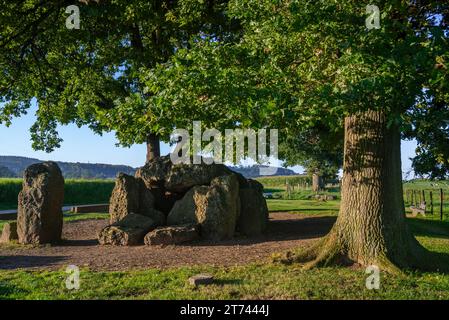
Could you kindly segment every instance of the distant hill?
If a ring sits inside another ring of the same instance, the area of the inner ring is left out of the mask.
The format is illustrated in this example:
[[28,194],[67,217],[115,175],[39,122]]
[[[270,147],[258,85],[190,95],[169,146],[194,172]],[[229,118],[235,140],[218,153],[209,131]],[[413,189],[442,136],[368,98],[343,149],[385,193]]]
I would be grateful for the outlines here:
[[[65,178],[103,179],[115,178],[118,172],[123,172],[127,174],[134,175],[135,169],[129,166],[119,165],[101,164],[81,163],[59,162],[57,161]],[[6,167],[8,169],[13,172],[16,177],[21,177],[25,169],[32,164],[43,162],[42,160],[24,157],[8,156],[0,156],[0,166]],[[0,176],[4,177],[0,172]]]
[[[133,176],[137,168],[123,165],[97,164],[83,163],[59,162],[57,161],[65,178],[101,179],[115,178],[118,172],[122,172]],[[0,177],[21,177],[25,169],[32,164],[43,162],[42,160],[30,158],[13,156],[0,156]],[[230,168],[248,178],[253,178],[260,177],[260,165],[252,165],[254,166],[242,167],[242,166]],[[296,175],[295,171],[283,168],[277,168],[276,175]]]
[[0,177],[4,177],[9,178],[16,177],[16,174],[8,168],[3,166],[0,166]]
[[[235,167],[231,167],[232,170],[237,172],[241,174],[247,178],[254,178],[261,177],[260,170],[260,168],[268,168],[267,166],[255,165],[251,166],[244,167],[242,166]],[[294,171],[289,169],[278,167],[275,174],[277,176],[283,176],[298,175]]]

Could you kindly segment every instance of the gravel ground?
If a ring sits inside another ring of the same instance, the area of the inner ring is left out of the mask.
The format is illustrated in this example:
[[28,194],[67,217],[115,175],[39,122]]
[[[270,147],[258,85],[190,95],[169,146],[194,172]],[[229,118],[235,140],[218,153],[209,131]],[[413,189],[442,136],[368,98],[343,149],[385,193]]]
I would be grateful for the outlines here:
[[65,223],[63,231],[64,241],[58,245],[36,247],[0,244],[0,270],[16,269],[20,268],[31,269],[59,269],[71,264],[81,267],[88,267],[92,270],[120,270],[154,268],[165,268],[198,265],[226,266],[239,265],[268,259],[272,254],[308,244],[327,233],[335,221],[334,217],[304,217],[299,214],[279,213],[270,213],[270,220],[268,229],[265,235],[253,238],[238,237],[231,240],[217,242],[199,241],[177,246],[146,246],[124,247],[100,246],[96,240],[97,234],[108,222],[104,220],[88,220]]

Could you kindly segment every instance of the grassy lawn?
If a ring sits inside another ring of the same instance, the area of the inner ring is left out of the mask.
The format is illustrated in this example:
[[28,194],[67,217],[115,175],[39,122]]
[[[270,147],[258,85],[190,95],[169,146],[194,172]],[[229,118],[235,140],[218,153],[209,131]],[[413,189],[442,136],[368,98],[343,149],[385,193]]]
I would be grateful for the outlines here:
[[[381,285],[379,290],[368,290],[365,286],[366,273],[364,269],[355,269],[339,267],[314,269],[305,272],[298,266],[289,266],[267,263],[225,268],[214,268],[209,266],[180,268],[164,270],[152,269],[121,272],[93,272],[86,269],[81,269],[80,280],[80,289],[76,291],[66,290],[64,283],[67,274],[63,271],[0,271],[0,298],[5,299],[449,299],[449,274],[435,273],[407,272],[405,276],[393,276],[381,273]],[[421,243],[431,250],[444,254],[443,258],[449,262],[449,233],[447,223],[412,218],[411,224]],[[188,277],[201,272],[212,273],[216,279],[215,284],[195,289],[187,284]]]
[[[26,270],[0,270],[0,299],[449,299],[449,273],[441,272],[428,272],[406,271],[404,276],[397,276],[381,273],[380,290],[368,290],[365,286],[367,275],[364,268],[329,267],[303,271],[299,265],[284,265],[272,263],[261,263],[231,267],[220,267],[204,266],[164,269],[131,270],[120,272],[96,272],[83,268],[80,275],[81,285],[80,290],[74,291],[65,289],[65,280],[67,275],[63,269],[58,271]],[[442,264],[449,266],[449,220],[440,222],[436,216],[430,216],[407,219],[418,240],[427,248],[432,251]],[[338,215],[339,200],[322,202],[316,200],[268,199],[269,211],[288,211],[296,214],[318,216]],[[213,274],[216,280],[215,284],[195,289],[187,284],[187,279],[191,276],[202,272]],[[93,218],[102,219],[107,218],[107,214],[66,214],[64,220],[69,221]]]
[[289,212],[302,214],[315,215],[337,215],[339,208],[339,201],[330,201],[322,202],[315,200],[290,200],[272,199],[268,199],[267,204],[270,212]]

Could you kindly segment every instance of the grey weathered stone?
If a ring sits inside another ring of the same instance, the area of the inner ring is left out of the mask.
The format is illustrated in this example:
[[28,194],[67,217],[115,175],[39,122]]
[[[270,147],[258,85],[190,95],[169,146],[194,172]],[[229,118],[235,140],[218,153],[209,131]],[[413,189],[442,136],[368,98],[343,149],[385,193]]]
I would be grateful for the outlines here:
[[6,243],[14,240],[18,240],[17,227],[17,223],[15,222],[8,222],[10,223],[6,223],[3,227],[2,233],[0,239],[0,243]]
[[201,234],[204,239],[219,240],[233,237],[236,226],[236,222],[239,216],[240,212],[239,187],[238,181],[236,175],[220,176],[212,180],[208,192],[203,196],[198,196],[196,202],[197,208],[196,215],[201,227]]
[[24,171],[23,186],[18,198],[17,232],[20,244],[33,244],[50,243],[60,241],[62,232],[63,220],[62,208],[64,199],[64,180],[58,165],[54,162],[46,162],[31,165]]
[[222,164],[213,164],[209,165],[204,163],[200,164],[184,164],[180,163],[172,166],[165,180],[165,184],[164,185],[167,190],[175,192],[185,192],[195,186],[208,185],[214,178],[225,175],[231,175],[232,171]]
[[158,225],[164,225],[166,219],[165,214],[155,209],[155,198],[150,189],[149,190],[141,179],[121,173],[117,177],[115,186],[111,196],[109,209],[110,217],[110,223],[112,224],[121,220],[126,216],[131,213],[141,214],[150,218]]
[[132,212],[139,212],[139,197],[140,185],[139,180],[131,176],[127,175],[123,173],[119,173],[116,179],[115,186],[112,193],[110,200],[109,210],[110,216],[110,222],[114,223],[121,220],[127,215]]
[[126,246],[143,244],[144,236],[150,231],[156,227],[156,223],[151,218],[138,214],[130,213],[121,220],[101,230],[98,236],[99,243],[103,245],[109,244],[112,245],[117,245]]
[[208,188],[207,186],[201,186],[199,187],[194,187],[187,192],[182,199],[176,202],[168,215],[167,220],[167,224],[170,225],[196,224],[198,221],[196,215],[195,193],[203,194],[207,192]]
[[162,156],[154,159],[148,162],[142,167],[137,170],[135,177],[143,180],[149,189],[160,188],[164,191],[168,191],[174,193],[183,194],[193,187],[203,185],[209,185],[214,178],[225,175],[235,175],[242,186],[246,183],[246,179],[241,175],[231,170],[222,164],[207,164],[202,162],[201,164],[187,164],[183,163],[173,164],[169,156]]
[[188,280],[189,284],[195,286],[204,285],[208,285],[213,283],[214,282],[214,278],[212,275],[206,274],[200,274],[190,277]]
[[179,201],[175,205],[169,214],[167,221],[169,225],[173,224],[177,225],[182,224],[195,224],[197,223],[201,225],[201,236],[206,239],[219,240],[232,237],[234,233],[237,219],[240,213],[239,186],[237,177],[234,175],[226,175],[215,178],[211,181],[210,186],[195,186]]
[[155,229],[147,234],[144,239],[145,244],[150,245],[171,245],[178,244],[195,240],[199,239],[199,231],[198,225],[182,225],[178,226],[174,226],[160,227]]
[[137,212],[142,215],[149,217],[157,224],[155,225],[161,226],[165,225],[166,221],[166,215],[160,211],[155,208],[156,204],[156,200],[152,190],[147,188],[143,181],[139,178],[139,208]]
[[172,166],[171,160],[169,156],[164,156],[162,157],[157,157],[152,160],[148,162],[142,167],[137,170],[134,176],[143,180],[148,189],[162,187],[168,173]]
[[241,188],[239,192],[241,207],[240,216],[237,223],[237,230],[241,233],[248,236],[253,236],[262,234],[266,229],[268,222],[268,215],[269,215],[266,201],[263,195],[263,186],[258,182],[254,180],[249,180],[248,188]]

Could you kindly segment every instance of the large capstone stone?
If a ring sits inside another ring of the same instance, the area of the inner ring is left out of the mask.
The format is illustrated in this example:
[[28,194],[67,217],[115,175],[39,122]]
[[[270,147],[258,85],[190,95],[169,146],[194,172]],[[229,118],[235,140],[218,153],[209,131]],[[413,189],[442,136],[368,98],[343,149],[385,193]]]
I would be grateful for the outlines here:
[[137,170],[135,174],[135,177],[143,180],[147,187],[147,188],[151,189],[152,188],[163,187],[166,177],[172,166],[171,160],[169,156],[165,156],[163,157],[157,157],[148,162],[142,167]]
[[184,194],[194,186],[209,185],[214,178],[225,175],[235,175],[241,184],[246,182],[245,178],[239,174],[234,172],[222,164],[184,164],[186,163],[173,164],[169,156],[159,157],[146,163],[144,167],[140,168],[136,171],[136,178],[142,179],[148,188],[160,188],[171,193]]
[[130,213],[121,220],[110,225],[101,230],[98,236],[99,243],[103,245],[129,246],[143,244],[144,238],[146,234],[157,226],[155,222],[151,218],[138,214]]
[[8,222],[10,223],[6,223],[3,227],[2,233],[0,239],[0,243],[7,243],[16,240],[18,240],[17,227],[17,223],[15,222]]
[[214,240],[218,240],[230,238],[234,235],[236,224],[240,211],[239,190],[238,180],[236,175],[226,175],[215,178],[211,181],[210,186],[197,186],[192,188],[184,197],[176,203],[169,215],[167,221],[169,225],[186,224],[200,224],[202,238]]
[[33,164],[24,171],[23,180],[23,187],[18,198],[17,232],[20,244],[37,244],[57,242],[61,240],[63,221],[62,209],[64,198],[64,180],[58,165],[54,162],[43,162],[45,163]]
[[268,222],[268,210],[266,201],[263,195],[263,187],[259,182],[250,179],[246,188],[241,188],[239,192],[241,205],[240,216],[237,223],[237,230],[241,233],[248,236],[254,236],[262,234],[266,229]]
[[182,225],[180,226],[174,226],[160,227],[155,229],[147,234],[144,239],[145,244],[150,245],[173,245],[193,241],[199,239],[199,230],[198,225]]
[[208,185],[214,178],[225,175],[231,175],[232,171],[222,164],[214,164],[210,165],[202,163],[204,164],[181,164],[173,165],[166,178],[165,183],[165,188],[170,191],[177,192],[185,192],[195,186],[204,185]]

